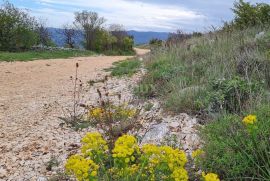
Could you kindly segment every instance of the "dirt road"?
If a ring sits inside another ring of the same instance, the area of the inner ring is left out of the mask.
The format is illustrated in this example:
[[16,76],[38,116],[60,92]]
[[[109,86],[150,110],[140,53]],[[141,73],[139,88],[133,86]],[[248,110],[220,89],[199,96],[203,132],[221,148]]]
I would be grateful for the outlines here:
[[[72,84],[69,77],[74,75],[75,68],[75,64],[79,62],[79,70],[78,77],[85,83],[100,76],[100,74],[104,74],[103,69],[110,67],[113,62],[126,59],[130,57],[118,56],[97,56],[95,57],[88,57],[52,60],[38,60],[30,62],[15,62],[11,63],[5,62],[0,63],[0,179],[19,180],[36,180],[44,168],[38,161],[43,158],[47,160],[40,160],[45,163],[49,159],[49,155],[55,152],[63,152],[59,146],[61,146],[63,139],[72,137],[66,132],[60,131],[59,122],[56,117],[59,116],[61,109],[53,104],[56,102],[63,105],[71,101],[72,89]],[[147,53],[147,50],[137,49],[137,53],[141,55]]]

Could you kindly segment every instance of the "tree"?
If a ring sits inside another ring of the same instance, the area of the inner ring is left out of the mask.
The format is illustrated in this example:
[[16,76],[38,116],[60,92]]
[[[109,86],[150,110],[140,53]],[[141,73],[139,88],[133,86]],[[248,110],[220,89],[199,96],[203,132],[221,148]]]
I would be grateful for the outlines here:
[[128,36],[128,34],[123,25],[117,24],[112,24],[111,26],[110,24],[109,30],[113,36],[115,36],[117,39],[119,44],[123,43],[124,38]]
[[102,17],[98,17],[100,16],[95,12],[87,11],[85,10],[81,12],[75,12],[75,23],[74,21],[75,26],[82,30],[83,30],[85,38],[85,48],[88,50],[93,50],[95,49],[94,45],[94,41],[96,36],[98,32],[102,27],[106,20]]
[[263,3],[258,3],[255,5],[253,5],[248,2],[244,2],[243,0],[239,0],[239,2],[235,2],[233,10],[235,17],[234,22],[237,27],[242,29],[250,26],[270,24],[270,5]]
[[37,30],[38,36],[38,43],[44,46],[52,46],[53,44],[53,43],[51,39],[51,35],[47,27],[46,26],[46,22],[44,20],[40,20],[38,24]]
[[134,37],[129,36],[123,25],[119,24],[111,24],[109,28],[109,32],[118,40],[115,43],[114,48],[119,49],[123,49],[128,50],[132,49],[134,42]]
[[126,36],[123,41],[124,46],[124,50],[129,51],[127,50],[132,50],[134,44],[134,40],[133,37],[129,36]]
[[26,50],[30,48],[37,43],[37,35],[36,31],[38,23],[37,22],[35,18],[30,16],[29,15],[28,13],[17,8],[12,4],[5,0],[3,4],[0,8],[0,50],[5,51],[15,51]]
[[65,45],[66,45],[70,48],[75,48],[75,38],[77,37],[78,33],[78,32],[75,28],[74,26],[68,24],[64,24],[62,30],[58,33],[61,33],[64,37]]

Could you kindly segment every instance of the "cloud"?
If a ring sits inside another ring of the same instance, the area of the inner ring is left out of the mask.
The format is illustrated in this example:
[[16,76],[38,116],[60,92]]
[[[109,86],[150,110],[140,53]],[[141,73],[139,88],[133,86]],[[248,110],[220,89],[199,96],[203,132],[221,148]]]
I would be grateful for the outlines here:
[[[212,25],[214,26],[218,26],[222,25],[223,21],[229,21],[233,19],[233,14],[231,10],[235,1],[235,0],[175,0],[72,0],[30,0],[26,1],[22,0],[9,0],[17,5],[26,7],[32,10],[32,14],[47,19],[48,21],[48,26],[57,27],[61,27],[62,24],[73,21],[75,11],[88,10],[97,12],[108,20],[106,24],[111,24],[115,23],[122,24],[128,29],[148,31],[174,31],[179,28],[185,31],[203,31]],[[248,0],[252,3],[261,2],[269,3],[270,0]]]
[[165,31],[174,31],[179,28],[185,26],[188,31],[187,25],[192,25],[194,24],[203,25],[203,24],[207,18],[203,14],[180,6],[162,5],[148,3],[135,1],[113,0],[104,0],[100,1],[92,0],[78,0],[74,1],[60,0],[36,0],[36,3],[40,3],[41,7],[32,9],[34,15],[42,17],[48,19],[48,25],[56,27],[66,22],[73,22],[73,12],[83,10],[83,9],[97,12],[108,20],[107,22],[108,24],[117,23],[122,24],[128,29],[142,30]]

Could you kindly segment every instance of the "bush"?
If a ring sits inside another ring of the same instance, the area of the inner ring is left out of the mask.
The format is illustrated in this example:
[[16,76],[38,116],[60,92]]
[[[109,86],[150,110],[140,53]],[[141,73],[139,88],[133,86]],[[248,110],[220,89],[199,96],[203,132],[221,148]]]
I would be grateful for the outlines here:
[[270,21],[270,5],[265,3],[257,3],[256,5],[252,5],[248,2],[243,2],[245,1],[241,0],[240,1],[235,3],[234,8],[233,10],[235,14],[235,18],[234,22],[237,27],[241,28],[245,28],[251,26],[260,25],[262,26],[269,25]]
[[234,77],[230,79],[220,79],[210,82],[210,86],[211,86],[207,93],[207,94],[204,98],[208,99],[206,105],[203,106],[206,107],[210,108],[210,111],[213,112],[227,111],[230,112],[238,113],[246,109],[247,107],[249,102],[257,95],[262,92],[262,83],[258,82],[249,82],[246,80],[240,77]]
[[201,161],[202,167],[203,170],[216,172],[225,180],[270,180],[270,146],[269,142],[270,134],[269,130],[270,120],[270,105],[266,106],[261,106],[255,111],[251,113],[257,116],[249,116],[245,117],[242,122],[240,116],[232,115],[224,115],[214,122],[206,126],[202,130],[202,137],[205,144],[203,148],[205,154]]

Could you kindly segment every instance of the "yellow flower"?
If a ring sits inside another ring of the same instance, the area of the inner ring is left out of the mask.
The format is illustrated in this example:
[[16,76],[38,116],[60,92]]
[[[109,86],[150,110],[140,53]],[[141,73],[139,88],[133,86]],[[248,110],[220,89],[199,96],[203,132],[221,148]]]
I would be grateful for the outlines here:
[[97,171],[92,171],[91,174],[91,176],[97,176]]
[[81,141],[83,145],[81,149],[81,151],[85,156],[89,156],[92,159],[97,156],[99,156],[96,154],[104,154],[108,149],[107,143],[106,142],[103,138],[101,134],[96,132],[97,133],[87,133],[85,137],[83,137]]
[[171,176],[175,181],[188,181],[188,172],[183,168],[178,168],[174,170]]
[[112,150],[114,158],[123,159],[123,161],[127,163],[127,161],[129,162],[132,158],[135,153],[139,153],[139,147],[136,140],[133,136],[128,135],[124,135],[124,136],[119,137],[115,143],[115,146],[113,150]]
[[103,109],[101,108],[94,108],[88,111],[90,112],[88,113],[89,117],[96,118],[94,119],[98,119],[102,116],[103,112]]
[[187,162],[187,158],[185,152],[181,150],[177,149],[173,149],[172,147],[166,146],[162,146],[164,147],[160,147],[161,151],[165,156],[165,160],[168,164],[171,170],[173,170],[175,168],[184,167]]
[[204,151],[200,149],[196,149],[198,150],[193,151],[191,157],[192,155],[193,160],[194,159],[198,157],[203,154],[204,154]]
[[127,157],[125,160],[125,163],[129,163],[130,161],[129,157],[128,159]]
[[[74,175],[79,181],[87,180],[89,175],[89,171],[91,171],[97,173],[99,166],[95,164],[92,160],[85,159],[85,158],[79,155],[73,155],[68,159],[66,164],[65,166],[67,173]],[[92,175],[90,176],[94,176],[96,175]]]
[[250,125],[254,125],[257,121],[257,119],[256,115],[249,115],[245,117],[242,121],[246,126]]
[[220,181],[220,179],[219,179],[217,174],[213,173],[204,174],[206,173],[204,172],[202,173],[203,181]]

